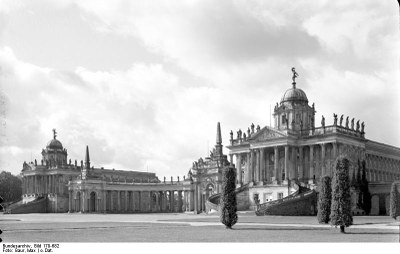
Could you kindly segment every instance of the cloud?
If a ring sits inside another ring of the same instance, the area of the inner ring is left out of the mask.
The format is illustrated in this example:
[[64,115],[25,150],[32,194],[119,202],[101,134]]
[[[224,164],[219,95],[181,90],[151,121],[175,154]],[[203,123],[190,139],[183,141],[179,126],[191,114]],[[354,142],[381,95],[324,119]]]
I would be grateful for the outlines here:
[[[5,116],[7,123],[0,156],[11,158],[1,164],[19,171],[19,163],[30,158],[30,152],[38,154],[50,138],[52,128],[59,129],[59,137],[72,159],[83,159],[85,146],[89,144],[93,165],[136,170],[156,170],[160,176],[182,174],[199,157],[205,155],[214,143],[216,123],[221,121],[224,143],[227,144],[229,130],[246,129],[253,122],[262,126],[269,125],[269,111],[291,85],[291,67],[295,66],[299,74],[298,86],[306,92],[311,103],[316,102],[317,124],[323,114],[330,123],[332,113],[344,114],[366,122],[367,138],[399,146],[400,138],[396,129],[400,122],[398,107],[398,13],[389,2],[363,1],[319,1],[311,4],[307,1],[288,2],[284,1],[122,1],[65,0],[61,2],[49,1],[7,7],[7,11],[0,12],[4,20],[3,35],[0,39],[0,77],[3,98],[7,102]],[[30,41],[30,45],[24,47],[23,41]]]

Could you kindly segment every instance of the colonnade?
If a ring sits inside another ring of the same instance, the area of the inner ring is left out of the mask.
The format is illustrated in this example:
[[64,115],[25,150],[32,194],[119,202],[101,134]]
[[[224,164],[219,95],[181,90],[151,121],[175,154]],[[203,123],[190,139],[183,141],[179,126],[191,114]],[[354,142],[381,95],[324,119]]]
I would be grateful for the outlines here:
[[163,191],[155,190],[149,191],[139,190],[135,191],[125,190],[85,190],[81,191],[69,191],[69,212],[99,212],[124,213],[147,212],[177,212],[194,211],[194,195],[193,191],[187,190],[171,190]]
[[63,193],[64,191],[65,184],[63,180],[63,176],[61,175],[25,175],[22,179],[22,191],[23,195],[26,194],[38,194],[59,193]]
[[[237,173],[238,171],[237,180],[238,184],[245,184],[251,182],[256,184],[265,183],[279,183],[294,179],[305,182],[314,182],[322,176],[326,175],[333,176],[334,164],[335,160],[339,154],[344,153],[354,157],[350,158],[356,163],[358,159],[362,160],[364,157],[366,162],[366,177],[369,182],[390,182],[400,178],[400,161],[395,159],[382,156],[367,154],[363,157],[363,148],[343,144],[335,142],[329,142],[310,145],[298,146],[287,145],[257,148],[252,148],[248,151],[243,153],[234,153],[230,154],[231,163],[233,163],[233,157],[235,154]],[[354,166],[349,170],[357,170]]]
[[237,180],[239,184],[245,184],[251,182],[256,184],[263,183],[279,183],[283,181],[292,180],[296,179],[301,181],[305,181],[309,180],[313,181],[317,178],[324,175],[332,175],[333,164],[339,150],[337,142],[325,143],[301,146],[296,146],[288,145],[267,147],[255,148],[251,148],[248,152],[231,154],[231,164],[233,161],[233,154],[236,158],[236,167],[238,170]]

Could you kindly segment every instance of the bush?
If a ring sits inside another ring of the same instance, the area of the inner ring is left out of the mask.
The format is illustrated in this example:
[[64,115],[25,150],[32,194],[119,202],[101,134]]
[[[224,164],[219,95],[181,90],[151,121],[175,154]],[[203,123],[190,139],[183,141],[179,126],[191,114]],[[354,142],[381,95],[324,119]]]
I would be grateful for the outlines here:
[[331,179],[329,176],[325,176],[321,178],[320,183],[320,189],[318,201],[318,209],[317,218],[319,223],[327,224],[329,222],[329,218],[331,207],[331,191],[332,193],[331,184]]
[[227,167],[223,170],[222,181],[222,191],[220,201],[220,218],[221,222],[225,225],[227,229],[231,229],[233,225],[237,222],[238,218],[236,213],[237,211],[237,207],[235,190],[236,174],[234,167]]
[[351,196],[350,192],[349,171],[349,160],[343,157],[339,157],[336,161],[336,171],[335,169],[332,185],[332,199],[330,219],[331,221],[331,225],[340,226],[341,233],[345,232],[344,228],[352,225],[353,220],[351,212]]
[[400,215],[399,198],[399,194],[397,190],[397,187],[395,182],[393,182],[391,187],[390,200],[390,215],[393,219],[397,219],[395,218]]

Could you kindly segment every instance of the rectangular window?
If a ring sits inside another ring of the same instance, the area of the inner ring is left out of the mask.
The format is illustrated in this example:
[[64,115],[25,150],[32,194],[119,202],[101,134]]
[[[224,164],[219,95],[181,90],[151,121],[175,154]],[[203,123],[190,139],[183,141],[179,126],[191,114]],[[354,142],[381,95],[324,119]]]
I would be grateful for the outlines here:
[[263,196],[264,203],[267,202],[272,201],[272,193],[264,193]]
[[283,193],[281,192],[279,193],[277,193],[277,197],[278,199],[282,199],[283,197]]

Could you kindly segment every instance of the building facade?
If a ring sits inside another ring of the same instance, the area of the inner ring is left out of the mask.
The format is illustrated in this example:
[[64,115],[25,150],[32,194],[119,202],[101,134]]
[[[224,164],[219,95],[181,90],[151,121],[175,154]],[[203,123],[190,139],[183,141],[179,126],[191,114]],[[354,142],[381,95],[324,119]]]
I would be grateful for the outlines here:
[[222,142],[220,126],[218,122],[217,131],[217,142],[209,157],[201,158],[193,164],[187,175],[181,177],[159,180],[155,173],[126,170],[117,170],[91,166],[89,151],[89,146],[86,147],[85,160],[72,162],[68,157],[67,151],[57,137],[54,129],[53,138],[42,151],[42,158],[40,162],[34,161],[28,163],[24,162],[22,171],[23,193],[19,206],[15,206],[14,212],[26,213],[31,212],[87,212],[120,213],[176,212],[200,212],[205,211],[205,202],[209,196],[221,191],[221,169],[229,164],[227,157],[222,151]]
[[325,175],[332,176],[336,158],[342,154],[350,159],[350,171],[353,175],[357,169],[358,161],[366,161],[366,175],[372,197],[372,209],[371,214],[385,214],[389,204],[389,189],[392,182],[400,177],[400,149],[395,147],[369,140],[365,136],[365,124],[359,120],[333,114],[333,125],[325,126],[325,119],[322,115],[321,125],[316,127],[314,102],[310,107],[306,92],[296,87],[296,74],[293,67],[293,80],[292,87],[287,90],[274,108],[274,127],[266,126],[262,128],[253,124],[246,131],[238,130],[235,138],[232,130],[230,134],[229,152],[230,162],[236,164],[238,185],[250,184],[249,196],[251,205],[255,205],[257,198],[261,203],[282,198],[291,193],[290,182],[294,181],[310,188],[316,188],[320,178]]
[[[239,206],[243,209],[255,209],[257,203],[263,203],[284,198],[294,192],[293,183],[312,189],[317,189],[319,180],[323,175],[333,176],[336,158],[342,154],[349,158],[351,175],[356,175],[358,161],[366,161],[366,178],[369,183],[372,205],[371,214],[388,214],[390,186],[392,182],[400,178],[400,149],[395,147],[366,139],[364,122],[333,113],[333,125],[326,125],[324,115],[321,120],[320,125],[316,127],[315,104],[310,105],[306,93],[295,86],[297,74],[293,68],[293,86],[287,90],[274,108],[274,127],[266,126],[262,128],[253,124],[245,130],[238,129],[235,136],[231,130],[228,148],[229,156],[223,154],[223,149],[220,123],[217,124],[216,144],[208,157],[199,159],[193,163],[187,174],[181,178],[159,180],[155,173],[126,170],[117,170],[91,166],[89,148],[86,147],[85,160],[71,162],[66,150],[58,139],[55,130],[52,139],[42,151],[42,158],[40,162],[24,162],[22,171],[23,189],[22,205],[26,207],[22,212],[30,212],[29,204],[36,204],[41,199],[41,212],[94,212],[117,213],[154,212],[209,212],[210,208],[205,206],[211,197],[216,200],[216,194],[221,192],[222,180],[222,170],[229,165],[235,165],[237,174],[237,187],[246,191],[241,192]],[[357,195],[353,195],[355,205],[357,202]]]

